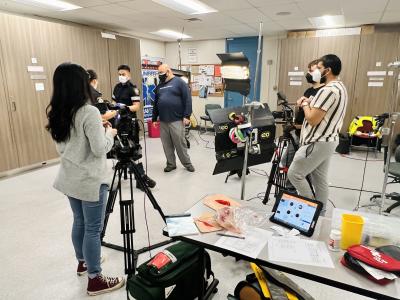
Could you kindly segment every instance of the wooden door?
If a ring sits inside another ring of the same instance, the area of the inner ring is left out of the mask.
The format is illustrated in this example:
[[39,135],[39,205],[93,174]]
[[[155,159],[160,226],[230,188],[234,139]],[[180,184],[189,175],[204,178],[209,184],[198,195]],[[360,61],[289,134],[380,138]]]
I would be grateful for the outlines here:
[[8,15],[3,15],[2,33],[2,49],[7,80],[7,92],[9,99],[13,104],[13,109],[11,112],[11,118],[20,166],[25,166],[40,162],[48,159],[46,145],[49,141],[45,132],[44,113],[40,98],[42,93],[47,91],[36,91],[35,87],[35,83],[30,77],[31,73],[27,72],[27,66],[31,65],[32,51],[36,35],[30,19]]
[[[115,40],[108,39],[109,63],[110,69],[111,87],[113,88],[118,82],[118,73],[117,69],[119,65],[126,64],[130,66],[132,78],[132,83],[136,85],[141,92],[142,90],[141,61],[140,50],[140,41],[137,39],[129,38],[125,37],[117,36]],[[143,119],[143,108],[138,112],[138,118]],[[143,106],[143,100],[141,105]]]
[[[10,119],[10,108],[12,108],[12,103],[9,102],[6,96],[6,88],[5,78],[3,74],[4,70],[4,66],[2,58],[1,45],[2,41],[0,39],[0,108],[0,118],[1,122],[0,131],[0,173],[9,170],[16,168],[19,166],[17,153],[13,137],[11,124]],[[1,25],[1,19],[0,22]]]
[[[309,86],[304,76],[307,72],[308,63],[318,58],[318,39],[311,37],[309,38],[289,38],[281,41],[280,71],[279,74],[279,91],[283,92],[286,95],[289,102],[293,103],[304,94],[304,92]],[[304,75],[298,76],[290,76],[288,72],[303,72]],[[292,83],[301,81],[301,85],[290,85],[291,80]]]
[[352,115],[371,115],[380,114],[385,112],[389,112],[392,103],[393,77],[387,76],[377,76],[384,77],[383,87],[372,87],[368,86],[369,78],[366,73],[369,71],[386,71],[388,63],[394,60],[399,56],[399,32],[393,32],[389,33],[380,32],[361,36],[360,52],[356,78],[354,97],[354,103],[352,109]]
[[354,116],[352,114],[352,109],[354,97],[354,90],[356,78],[357,66],[360,44],[360,35],[354,35],[350,36],[319,37],[318,42],[318,57],[328,54],[335,54],[341,59],[342,65],[342,70],[339,77],[343,82],[347,89],[348,95],[348,102],[347,109],[342,128],[342,132],[347,132],[350,123]]

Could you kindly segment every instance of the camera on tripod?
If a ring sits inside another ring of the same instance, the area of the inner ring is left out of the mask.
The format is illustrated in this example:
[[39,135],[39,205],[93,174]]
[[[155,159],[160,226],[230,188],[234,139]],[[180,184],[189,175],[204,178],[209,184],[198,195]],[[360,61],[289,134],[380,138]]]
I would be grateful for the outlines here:
[[117,116],[115,117],[114,126],[118,132],[115,137],[113,149],[107,155],[108,158],[114,158],[121,161],[135,161],[143,157],[142,156],[141,147],[139,143],[139,128],[137,119],[132,118],[131,113],[129,107],[125,106],[118,110]]
[[129,107],[120,104],[116,105],[112,104],[107,101],[103,100],[103,102],[96,103],[95,105],[99,110],[101,114],[105,114],[109,110],[114,110],[118,111],[116,117],[110,121],[115,129],[117,129],[117,135],[115,136],[113,148],[111,150],[107,155],[107,159],[115,159],[123,161],[135,161],[143,157],[142,156],[141,147],[139,143],[139,125],[137,119],[133,118]]
[[278,101],[277,105],[281,107],[283,109],[280,111],[273,111],[272,114],[274,118],[275,119],[279,119],[280,121],[275,122],[278,124],[282,124],[283,126],[284,131],[290,131],[294,129],[293,124],[294,116],[294,112],[293,108],[290,107],[285,95],[281,92],[277,92]]

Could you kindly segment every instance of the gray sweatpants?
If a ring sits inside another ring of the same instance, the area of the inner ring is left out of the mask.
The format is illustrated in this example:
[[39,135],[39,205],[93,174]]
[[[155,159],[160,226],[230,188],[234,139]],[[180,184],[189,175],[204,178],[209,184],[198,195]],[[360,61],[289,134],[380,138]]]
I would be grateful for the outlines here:
[[315,199],[323,203],[323,212],[320,214],[325,214],[329,191],[328,182],[328,170],[331,156],[333,154],[338,143],[336,142],[317,142],[312,144],[301,146],[296,153],[288,172],[288,177],[290,181],[296,189],[299,194],[305,197],[314,198],[310,187],[305,177],[310,174],[312,183],[315,191]]
[[167,166],[176,167],[176,164],[175,149],[179,158],[179,159],[184,167],[188,167],[192,165],[187,150],[187,146],[185,138],[185,131],[183,121],[177,121],[175,122],[160,122],[160,135],[164,151],[167,161]]

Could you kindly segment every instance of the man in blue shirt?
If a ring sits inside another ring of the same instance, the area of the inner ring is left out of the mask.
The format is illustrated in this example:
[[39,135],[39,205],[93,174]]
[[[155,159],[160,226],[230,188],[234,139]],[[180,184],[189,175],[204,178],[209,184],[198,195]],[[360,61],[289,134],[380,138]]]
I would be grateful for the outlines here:
[[168,65],[163,64],[158,67],[160,82],[156,89],[155,96],[155,101],[153,109],[153,123],[160,119],[160,135],[164,151],[167,161],[167,165],[164,169],[164,172],[169,172],[176,169],[176,164],[175,149],[182,164],[188,171],[193,172],[195,171],[187,151],[187,145],[185,139],[185,130],[184,125],[190,124],[190,116],[192,112],[192,100],[190,91],[188,85],[180,78],[174,76]]

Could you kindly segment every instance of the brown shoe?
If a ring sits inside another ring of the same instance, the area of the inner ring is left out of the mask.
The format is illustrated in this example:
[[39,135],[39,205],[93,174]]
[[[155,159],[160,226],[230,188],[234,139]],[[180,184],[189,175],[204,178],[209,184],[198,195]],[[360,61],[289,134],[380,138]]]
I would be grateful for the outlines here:
[[100,274],[93,278],[94,279],[88,278],[88,284],[87,291],[88,295],[93,296],[113,291],[118,289],[124,286],[125,281],[123,277],[107,277],[101,274]]

